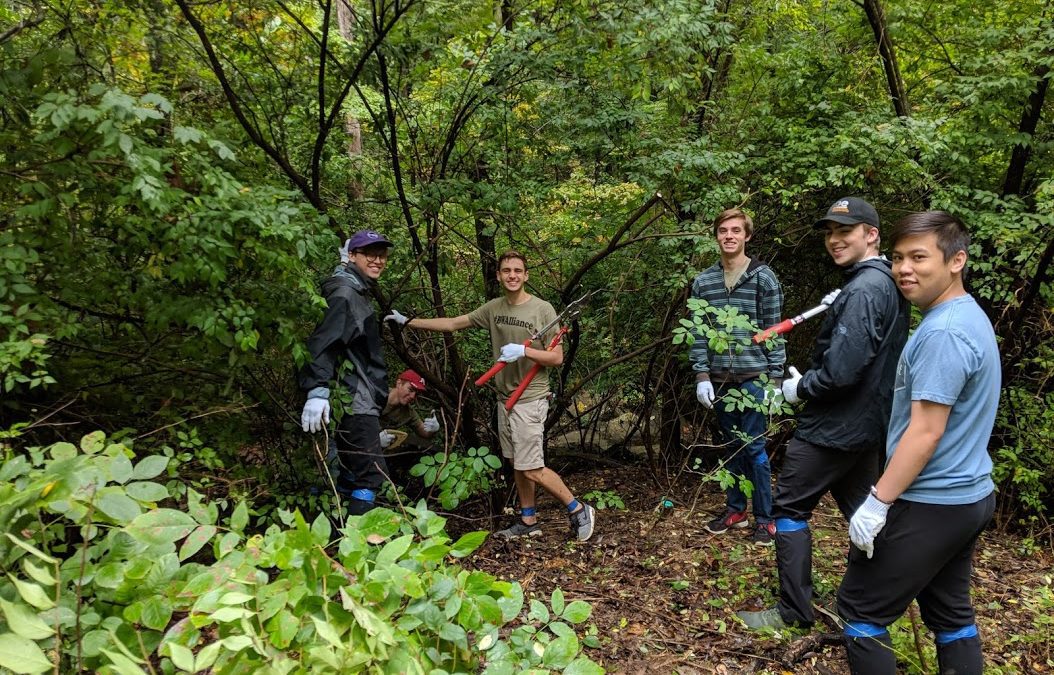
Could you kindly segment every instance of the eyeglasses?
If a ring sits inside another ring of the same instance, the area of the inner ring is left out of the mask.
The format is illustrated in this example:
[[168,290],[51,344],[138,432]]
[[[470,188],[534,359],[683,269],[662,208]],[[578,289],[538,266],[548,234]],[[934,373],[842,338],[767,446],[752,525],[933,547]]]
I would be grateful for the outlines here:
[[385,261],[389,258],[389,253],[387,249],[378,252],[370,253],[362,249],[351,252],[354,255],[362,255],[367,259],[365,260],[372,262]]

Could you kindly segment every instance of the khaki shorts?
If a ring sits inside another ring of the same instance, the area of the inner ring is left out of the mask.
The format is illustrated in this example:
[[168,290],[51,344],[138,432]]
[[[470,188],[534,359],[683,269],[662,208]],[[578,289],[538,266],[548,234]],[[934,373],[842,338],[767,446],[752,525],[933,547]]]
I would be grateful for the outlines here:
[[506,411],[504,404],[499,402],[498,407],[498,434],[503,456],[512,461],[514,470],[525,471],[544,467],[543,447],[544,425],[548,410],[548,401],[545,397],[530,401],[517,403],[511,411]]

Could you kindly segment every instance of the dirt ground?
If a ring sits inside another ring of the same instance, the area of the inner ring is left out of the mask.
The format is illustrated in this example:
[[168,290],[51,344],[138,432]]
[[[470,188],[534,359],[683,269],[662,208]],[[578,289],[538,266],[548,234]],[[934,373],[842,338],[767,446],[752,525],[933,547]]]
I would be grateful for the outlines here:
[[[624,503],[625,510],[607,508],[598,512],[597,531],[588,543],[571,542],[561,506],[547,497],[539,501],[543,536],[506,543],[493,537],[466,563],[505,579],[520,581],[527,596],[547,600],[553,588],[560,587],[567,598],[589,601],[600,646],[586,651],[612,673],[848,673],[833,613],[833,598],[843,571],[848,540],[846,527],[832,501],[826,499],[814,517],[814,573],[818,605],[825,611],[812,631],[759,636],[747,630],[734,616],[735,610],[764,608],[775,604],[776,580],[774,547],[756,547],[749,542],[749,528],[712,536],[702,526],[725,507],[718,485],[686,478],[670,490],[660,491],[645,468],[601,468],[571,472],[556,466],[578,496],[597,490],[614,492]],[[975,603],[985,651],[986,673],[1054,673],[1054,557],[1049,549],[1024,550],[1015,537],[989,531],[979,545],[973,581]],[[913,608],[891,629],[903,672],[935,672],[932,637]],[[664,514],[657,508],[664,495],[676,504]]]

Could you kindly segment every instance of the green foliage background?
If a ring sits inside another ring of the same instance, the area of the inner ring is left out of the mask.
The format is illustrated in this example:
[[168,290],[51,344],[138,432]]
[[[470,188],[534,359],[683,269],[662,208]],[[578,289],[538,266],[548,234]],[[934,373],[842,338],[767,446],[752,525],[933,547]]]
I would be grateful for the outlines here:
[[[0,7],[0,201],[0,425],[27,424],[42,443],[98,428],[150,432],[195,418],[228,460],[298,488],[307,454],[295,423],[301,401],[290,376],[321,305],[317,283],[335,265],[337,245],[348,232],[367,225],[384,231],[398,244],[382,284],[381,304],[424,316],[459,314],[495,294],[492,253],[514,246],[528,253],[533,291],[559,305],[593,289],[601,291],[571,337],[552,424],[581,431],[617,413],[632,412],[657,471],[686,455],[685,428],[703,428],[671,339],[691,276],[715,258],[706,222],[721,208],[741,204],[756,216],[752,252],[772,264],[785,286],[787,311],[809,306],[840,282],[809,225],[835,197],[856,193],[874,202],[886,224],[912,209],[943,208],[960,215],[974,232],[970,285],[996,324],[1004,357],[1004,401],[993,448],[1001,487],[1001,523],[1020,521],[1041,533],[1051,504],[1049,471],[1051,327],[1054,198],[1049,83],[1054,28],[1046,3],[896,2],[884,8],[906,93],[906,114],[896,115],[869,18],[850,0],[599,2],[274,2],[266,0],[194,4],[179,0],[80,0],[62,7],[28,0]],[[458,386],[490,359],[485,337],[389,334],[390,358],[426,371],[466,448],[491,442],[486,401]],[[804,326],[790,337],[790,362],[803,362],[814,327]]]

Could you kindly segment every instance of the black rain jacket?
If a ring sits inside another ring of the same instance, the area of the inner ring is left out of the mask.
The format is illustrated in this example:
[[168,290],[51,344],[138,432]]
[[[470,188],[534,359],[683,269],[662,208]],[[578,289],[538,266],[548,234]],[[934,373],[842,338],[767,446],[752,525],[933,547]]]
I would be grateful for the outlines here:
[[361,275],[352,263],[343,268],[339,269],[322,284],[322,293],[328,304],[325,315],[307,341],[312,360],[300,369],[298,378],[300,387],[308,393],[308,397],[328,396],[329,381],[336,378],[341,362],[350,362],[350,367],[344,368],[341,382],[353,396],[350,413],[357,414],[379,415],[387,401],[388,392],[386,368],[383,356],[379,322],[368,295],[370,282]]
[[873,258],[855,264],[845,271],[846,280],[839,295],[827,313],[814,347],[810,367],[799,382],[797,392],[805,404],[797,419],[796,438],[823,447],[852,451],[884,447],[889,420],[897,365],[908,335],[910,304],[899,292],[891,272],[891,262],[882,258]]

